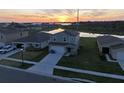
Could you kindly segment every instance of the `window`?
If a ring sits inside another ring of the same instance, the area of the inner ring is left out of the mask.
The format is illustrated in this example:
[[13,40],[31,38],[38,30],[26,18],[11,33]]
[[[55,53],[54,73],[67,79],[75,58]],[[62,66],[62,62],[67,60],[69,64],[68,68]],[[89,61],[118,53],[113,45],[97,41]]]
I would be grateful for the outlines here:
[[55,41],[56,41],[55,37],[54,40]]
[[64,36],[64,41],[66,41],[66,38]]
[[36,47],[40,46],[38,45],[40,44],[35,44]]
[[109,53],[109,48],[107,47],[103,47],[102,49],[102,53],[107,54]]

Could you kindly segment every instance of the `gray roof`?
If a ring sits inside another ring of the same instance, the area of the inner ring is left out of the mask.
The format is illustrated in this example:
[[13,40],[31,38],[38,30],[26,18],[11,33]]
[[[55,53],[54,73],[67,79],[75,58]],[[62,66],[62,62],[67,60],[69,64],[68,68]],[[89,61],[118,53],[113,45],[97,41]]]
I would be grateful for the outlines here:
[[98,44],[102,46],[103,47],[109,47],[114,45],[123,44],[124,44],[124,41],[119,38],[112,36],[99,36],[98,38],[97,36],[97,40]]
[[63,32],[71,36],[75,36],[79,35],[79,32],[77,31],[70,30],[66,30]]
[[28,29],[18,28],[0,28],[0,32],[4,34],[9,34],[16,33],[22,31],[20,32],[24,31],[28,31]]
[[63,42],[51,42],[48,44],[53,45],[63,45],[61,46],[73,45],[74,47],[74,44]]
[[64,33],[71,36],[75,36],[79,35],[79,31],[76,31],[67,29],[63,29],[59,28],[60,29],[57,29],[47,32],[53,35],[60,34],[60,33]]
[[25,42],[23,43],[27,42],[30,42],[39,43],[49,40],[50,36],[50,34],[41,32],[33,35],[32,35],[19,39],[18,39],[15,41],[13,42]]
[[118,45],[114,45],[109,48],[113,49],[117,49],[124,48],[124,44],[116,44]]

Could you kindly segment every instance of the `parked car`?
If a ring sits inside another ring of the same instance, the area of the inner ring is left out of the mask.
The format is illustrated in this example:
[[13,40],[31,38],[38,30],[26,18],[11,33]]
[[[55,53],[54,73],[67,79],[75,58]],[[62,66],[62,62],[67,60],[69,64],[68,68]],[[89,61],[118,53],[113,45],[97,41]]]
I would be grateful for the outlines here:
[[3,49],[0,49],[0,54],[5,54],[7,52]]
[[50,51],[51,54],[55,54],[56,52],[53,50]]
[[16,49],[16,47],[11,45],[7,45],[5,46],[1,49],[0,50],[0,54],[4,54]]
[[0,46],[0,49],[4,48],[2,47],[4,46]]

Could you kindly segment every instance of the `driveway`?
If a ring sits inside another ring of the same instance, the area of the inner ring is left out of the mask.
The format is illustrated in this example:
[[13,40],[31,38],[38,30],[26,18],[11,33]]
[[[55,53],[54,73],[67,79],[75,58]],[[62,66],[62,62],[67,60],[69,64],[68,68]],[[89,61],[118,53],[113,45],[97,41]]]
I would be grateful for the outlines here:
[[63,53],[57,53],[53,54],[49,53],[46,57],[42,59],[40,63],[35,65],[28,69],[28,71],[39,74],[42,73],[53,74],[53,71],[55,66],[58,62],[63,56],[64,54],[64,50]]
[[0,60],[12,55],[22,50],[18,49],[17,49],[12,51],[11,51],[5,54],[0,54]]

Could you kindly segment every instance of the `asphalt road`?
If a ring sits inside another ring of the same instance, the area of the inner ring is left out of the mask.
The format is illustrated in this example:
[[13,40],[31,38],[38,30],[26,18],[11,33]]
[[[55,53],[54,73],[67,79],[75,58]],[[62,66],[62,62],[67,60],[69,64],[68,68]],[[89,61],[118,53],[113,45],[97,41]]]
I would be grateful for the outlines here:
[[40,75],[35,74],[23,71],[12,69],[4,67],[1,67],[0,65],[0,83],[71,83],[71,81],[60,79],[46,76]]

